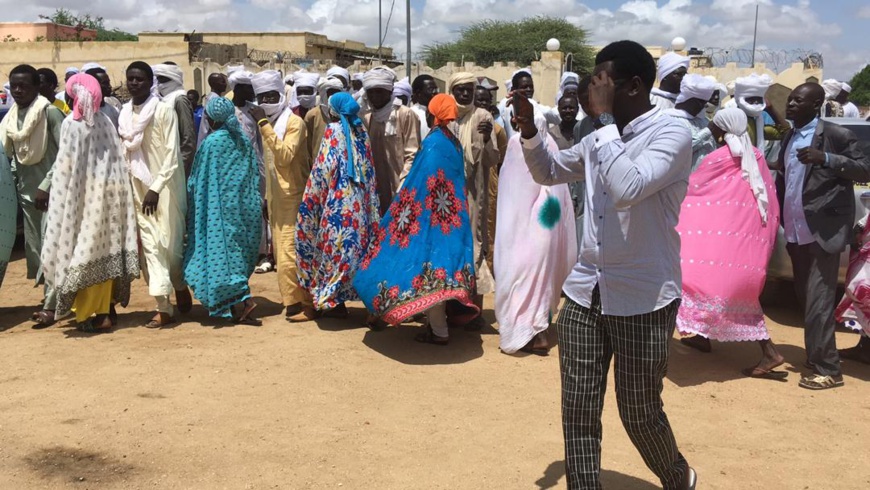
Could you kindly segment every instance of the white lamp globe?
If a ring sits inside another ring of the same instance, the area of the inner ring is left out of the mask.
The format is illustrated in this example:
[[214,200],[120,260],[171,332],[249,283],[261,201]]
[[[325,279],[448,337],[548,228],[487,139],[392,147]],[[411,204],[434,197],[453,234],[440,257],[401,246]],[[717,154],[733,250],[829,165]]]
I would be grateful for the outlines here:
[[676,37],[672,40],[671,47],[674,51],[681,51],[685,48],[687,43],[685,39],[682,37]]
[[560,49],[561,45],[559,40],[554,38],[552,38],[548,40],[546,44],[547,50],[552,51],[557,51]]

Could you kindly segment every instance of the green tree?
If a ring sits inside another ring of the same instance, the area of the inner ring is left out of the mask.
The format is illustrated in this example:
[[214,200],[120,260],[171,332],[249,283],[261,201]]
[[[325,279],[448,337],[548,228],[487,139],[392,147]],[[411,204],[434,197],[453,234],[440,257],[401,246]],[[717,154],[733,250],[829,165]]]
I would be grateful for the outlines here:
[[560,39],[562,52],[573,54],[572,70],[587,73],[592,69],[594,56],[591,48],[586,44],[587,32],[564,19],[540,16],[513,22],[486,20],[461,28],[459,40],[423,46],[423,58],[431,67],[438,68],[449,62],[473,61],[481,66],[490,66],[496,62],[508,62],[512,61],[524,66],[539,58],[539,53],[546,49],[546,42],[551,38]]
[[855,104],[859,106],[870,106],[870,65],[866,65],[861,71],[855,74],[849,83],[852,88],[852,92],[850,94],[850,100]]
[[77,16],[67,9],[59,8],[51,15],[39,15],[40,18],[56,24],[75,27],[78,32],[76,36],[73,40],[78,41],[82,40],[79,32],[85,29],[96,30],[97,34],[96,41],[137,41],[139,37],[133,34],[116,29],[109,29],[105,27],[104,21],[103,17],[95,17],[90,14],[85,14],[82,16]]

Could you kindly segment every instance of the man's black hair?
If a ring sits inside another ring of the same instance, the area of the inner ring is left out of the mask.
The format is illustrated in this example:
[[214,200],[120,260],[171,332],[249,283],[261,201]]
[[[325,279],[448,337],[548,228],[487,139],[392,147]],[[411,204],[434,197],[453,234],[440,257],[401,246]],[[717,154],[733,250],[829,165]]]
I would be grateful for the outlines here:
[[519,71],[513,75],[511,81],[513,90],[517,89],[519,84],[519,80],[523,78],[529,78],[533,80],[532,75],[525,71]]
[[142,61],[134,61],[127,66],[126,72],[136,69],[145,72],[146,76],[150,81],[154,77],[152,68],[146,63]]
[[574,100],[577,105],[579,106],[579,97],[575,95],[571,94],[565,94],[559,98],[558,103],[560,103],[564,100]]
[[36,71],[38,75],[45,78],[46,82],[51,85],[58,86],[58,78],[55,72],[49,68],[41,68]]
[[610,61],[613,65],[613,72],[614,78],[628,80],[637,76],[648,90],[652,89],[656,79],[656,64],[651,54],[638,42],[626,40],[611,43],[598,52],[595,59],[596,65]]
[[39,77],[38,70],[32,66],[27,64],[23,64],[17,66],[11,70],[10,75],[10,79],[12,75],[26,74],[31,76],[31,79],[34,86],[39,86]]
[[412,92],[415,93],[422,91],[424,89],[424,85],[426,81],[433,81],[434,83],[434,79],[431,75],[423,74],[418,76],[413,80],[412,87]]

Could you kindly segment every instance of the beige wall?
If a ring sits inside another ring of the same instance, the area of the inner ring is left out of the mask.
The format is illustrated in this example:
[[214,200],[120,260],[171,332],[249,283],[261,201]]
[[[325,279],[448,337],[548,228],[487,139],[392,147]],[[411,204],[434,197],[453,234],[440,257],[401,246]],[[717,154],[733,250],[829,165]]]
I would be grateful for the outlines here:
[[81,39],[90,40],[96,39],[97,34],[96,30],[82,29],[79,34],[74,27],[54,24],[49,22],[39,23],[5,23],[0,23],[0,39],[4,39],[8,36],[18,41],[23,42],[34,41],[41,37],[45,40],[66,39],[75,39],[78,34]]

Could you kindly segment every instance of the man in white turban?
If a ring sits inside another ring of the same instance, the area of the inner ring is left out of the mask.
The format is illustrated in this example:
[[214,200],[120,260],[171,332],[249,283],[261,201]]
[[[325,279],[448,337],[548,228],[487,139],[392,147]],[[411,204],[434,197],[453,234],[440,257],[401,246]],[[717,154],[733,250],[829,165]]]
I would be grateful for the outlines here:
[[334,65],[327,71],[326,76],[327,78],[331,77],[335,77],[339,79],[342,83],[343,87],[343,91],[350,91],[350,81],[351,79],[348,71],[344,68]]
[[843,107],[843,117],[850,118],[860,118],[860,112],[857,106],[849,100],[850,93],[852,92],[852,88],[847,82],[841,82],[841,91],[837,99]]
[[[489,111],[474,106],[474,96],[478,81],[472,73],[460,72],[451,76],[447,83],[446,92],[456,100],[458,111],[458,118],[448,126],[450,130],[459,140],[463,150],[466,173],[466,185],[473,243],[477,289],[475,303],[482,310],[483,295],[494,292],[494,279],[486,259],[490,245],[488,221],[490,168],[497,165],[499,158],[499,153],[493,138],[494,120]],[[480,329],[485,323],[480,315],[466,327],[472,329]]]
[[329,97],[343,90],[343,86],[341,80],[335,77],[319,78],[317,86],[319,104],[316,108],[308,111],[304,119],[307,130],[307,143],[311,160],[308,167],[312,166],[314,160],[319,153],[320,148],[327,126],[330,121],[330,112],[328,104]]
[[820,115],[826,117],[844,117],[844,111],[842,105],[839,100],[842,90],[842,83],[834,79],[828,79],[821,82],[821,85],[825,93],[825,101],[820,110]]
[[670,109],[674,107],[679,93],[682,80],[686,74],[689,67],[690,59],[686,57],[673,52],[668,52],[659,59],[657,63],[657,77],[659,81],[659,87],[651,89],[651,103],[656,106],[662,109]]
[[369,110],[361,116],[369,135],[378,194],[380,215],[385,215],[388,210],[394,196],[410,169],[420,145],[420,122],[415,113],[393,96],[397,76],[389,67],[378,66],[364,74],[363,87],[365,94],[361,100],[361,106],[368,106]]
[[183,72],[179,66],[172,64],[156,64],[152,68],[158,84],[157,88],[162,101],[172,107],[176,113],[181,161],[186,177],[189,177],[197,148],[197,131],[193,118],[193,107],[190,101],[186,96],[183,80]]
[[734,88],[734,99],[736,106],[746,113],[748,120],[748,133],[754,145],[765,153],[767,141],[779,141],[791,127],[775,108],[768,105],[765,96],[772,82],[771,78],[765,74],[760,75],[753,73],[748,76],[736,78]]
[[412,88],[409,82],[408,76],[396,82],[393,89],[393,96],[397,99],[395,100],[400,100],[402,105],[406,106],[410,106],[410,101],[412,97]]
[[675,108],[665,110],[665,114],[674,117],[691,130],[692,134],[692,151],[693,171],[697,168],[703,158],[717,149],[716,143],[710,128],[708,127],[710,123],[704,115],[704,110],[716,92],[717,84],[712,80],[697,74],[687,74],[682,78],[679,95],[676,100]]
[[320,77],[318,73],[300,72],[294,73],[294,84],[293,88],[298,105],[293,110],[295,114],[304,119],[308,112],[317,105],[317,97],[316,90]]
[[725,85],[718,82],[715,77],[707,75],[706,78],[715,84],[716,88],[710,100],[706,105],[705,110],[706,116],[708,120],[712,120],[712,119],[716,112],[722,108],[723,103],[730,92]]
[[257,122],[263,142],[266,179],[266,196],[268,215],[272,233],[275,258],[277,262],[278,282],[283,304],[286,308],[285,315],[288,321],[302,313],[304,304],[311,304],[298,283],[295,240],[295,228],[298,211],[311,168],[311,159],[308,152],[307,133],[304,121],[289,108],[284,90],[284,83],[280,73],[274,70],[266,70],[252,76],[252,85],[258,104],[250,109],[250,114]]

